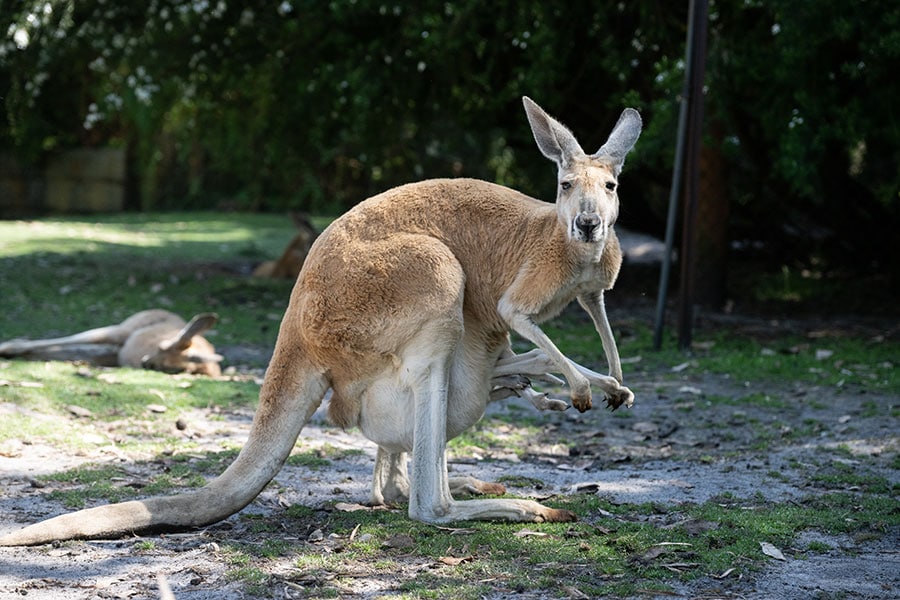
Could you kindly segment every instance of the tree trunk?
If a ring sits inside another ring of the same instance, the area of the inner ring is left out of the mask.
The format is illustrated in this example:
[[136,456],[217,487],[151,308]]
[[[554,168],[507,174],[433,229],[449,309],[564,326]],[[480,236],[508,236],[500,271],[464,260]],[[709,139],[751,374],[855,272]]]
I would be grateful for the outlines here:
[[694,242],[694,300],[698,305],[715,309],[721,308],[725,303],[728,248],[729,244],[728,228],[729,206],[725,175],[725,162],[721,153],[722,141],[722,129],[713,119],[706,123],[706,135],[700,149],[699,182],[695,224],[693,228]]

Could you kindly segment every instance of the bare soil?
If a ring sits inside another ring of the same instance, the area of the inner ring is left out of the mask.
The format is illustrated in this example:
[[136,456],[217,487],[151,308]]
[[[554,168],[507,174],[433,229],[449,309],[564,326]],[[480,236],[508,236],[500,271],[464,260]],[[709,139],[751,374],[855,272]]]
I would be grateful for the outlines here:
[[[895,468],[900,432],[893,417],[900,399],[853,388],[737,381],[724,376],[696,373],[689,365],[674,379],[670,373],[631,377],[638,400],[629,412],[542,413],[543,428],[532,437],[523,458],[500,450],[462,456],[452,462],[451,469],[487,480],[518,474],[534,485],[514,490],[516,494],[543,497],[559,494],[598,493],[614,503],[655,503],[661,525],[669,508],[708,501],[798,502],[836,487],[850,493],[864,493],[860,489],[823,477],[839,466],[851,465],[858,476],[887,478],[895,488],[900,480]],[[31,548],[0,548],[0,598],[77,599],[159,597],[157,574],[163,574],[180,600],[253,597],[242,580],[232,581],[226,574],[231,566],[221,547],[230,539],[261,543],[268,534],[253,534],[245,519],[235,517],[200,532],[150,537],[152,547],[136,539],[68,543]],[[900,529],[890,526],[884,534],[868,536],[830,536],[810,530],[790,548],[780,548],[786,560],[771,560],[761,572],[736,578],[709,576],[688,583],[670,582],[678,598],[853,598],[884,599],[900,597]],[[374,447],[356,432],[345,432],[328,425],[320,411],[300,436],[303,447],[362,448],[366,453],[335,458],[326,470],[286,465],[272,485],[245,511],[277,521],[285,506],[297,503],[313,507],[366,502]],[[34,477],[88,463],[118,463],[135,482],[150,474],[107,443],[73,457],[44,444],[26,441],[8,456],[0,456],[0,533],[66,510],[45,497],[46,488],[36,487]],[[198,433],[203,449],[214,450],[245,440],[252,414],[241,410],[225,415],[197,411],[187,417],[190,430]],[[367,575],[364,564],[342,584],[344,597],[371,598],[398,593],[399,586],[424,568],[419,557],[399,561],[395,579]],[[265,592],[276,598],[310,597],[292,557],[268,563],[276,585]],[[293,527],[284,531],[284,539],[320,551],[335,539]],[[535,410],[516,401],[491,406],[490,413],[533,416]],[[759,390],[780,401],[743,404],[720,402],[721,398],[744,398],[750,390]],[[800,551],[814,540],[832,549],[814,555]],[[514,418],[496,432],[500,435],[515,429]],[[0,406],[0,413],[19,409],[9,404]]]
[[[598,494],[613,503],[653,505],[646,519],[664,526],[684,503],[746,503],[748,509],[763,503],[803,503],[819,494],[840,491],[859,496],[872,493],[845,476],[849,468],[857,481],[887,480],[891,495],[898,490],[899,398],[853,385],[829,386],[756,380],[745,381],[703,372],[689,362],[657,373],[643,369],[640,363],[625,365],[626,377],[637,397],[632,410],[549,413],[538,414],[539,430],[530,429],[519,455],[500,445],[458,453],[450,469],[486,480],[515,476],[528,485],[510,490],[517,495],[541,498],[580,493]],[[160,598],[157,574],[162,574],[179,600],[212,600],[257,597],[244,580],[228,577],[233,566],[224,548],[230,540],[261,544],[273,534],[255,533],[245,516],[252,513],[281,526],[280,538],[297,546],[295,555],[268,560],[266,598],[311,598],[322,581],[296,568],[297,553],[324,553],[344,542],[345,532],[317,531],[317,524],[283,518],[285,507],[296,504],[333,511],[334,503],[359,504],[367,500],[375,447],[355,431],[342,431],[328,424],[321,409],[300,436],[301,448],[328,447],[330,466],[322,469],[289,464],[242,514],[198,532],[130,539],[75,542],[31,548],[0,548],[0,599],[25,597],[39,599]],[[784,559],[767,558],[763,570],[737,574],[711,573],[685,584],[673,573],[670,592],[659,598],[739,598],[777,600],[804,598],[894,599],[900,596],[900,527],[888,524],[881,532],[839,537],[811,529],[781,551]],[[76,456],[33,439],[0,452],[0,534],[67,510],[45,496],[55,484],[37,483],[35,477],[89,463],[115,464],[125,473],[123,485],[138,485],[163,466],[152,457],[127,455],[102,436]],[[347,563],[340,585],[341,598],[373,598],[400,594],[400,586],[436,565],[408,553],[400,558],[390,579],[363,563]],[[182,416],[201,453],[236,447],[246,439],[252,417],[250,410],[198,411]],[[516,400],[492,405],[488,413],[506,416],[494,432],[499,438],[517,433],[517,417],[535,418],[535,409]],[[261,361],[270,349],[236,347],[221,349],[231,364]],[[638,238],[627,244],[632,262],[658,259],[659,244]],[[641,295],[625,312],[644,311],[637,318],[648,323],[648,297]],[[770,329],[767,320],[744,320],[738,325],[745,331]],[[859,319],[827,326],[847,328],[858,334]],[[21,409],[0,400],[0,417]],[[511,592],[498,585],[489,598],[507,598]],[[340,454],[343,448],[362,448],[363,454]],[[541,595],[518,590],[515,597],[536,598]],[[739,402],[755,391],[762,401]],[[617,289],[617,306],[629,306]],[[816,542],[819,552],[803,551]],[[734,316],[719,325],[734,326]],[[571,598],[586,597],[573,589]]]

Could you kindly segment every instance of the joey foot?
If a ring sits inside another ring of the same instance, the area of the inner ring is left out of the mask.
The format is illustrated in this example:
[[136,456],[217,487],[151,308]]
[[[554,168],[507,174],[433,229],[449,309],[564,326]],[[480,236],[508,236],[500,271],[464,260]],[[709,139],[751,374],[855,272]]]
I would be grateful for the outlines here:
[[506,494],[506,489],[504,485],[499,483],[489,482],[483,482],[478,492],[485,495],[492,495],[501,496]]
[[572,393],[571,398],[572,404],[578,411],[583,413],[592,408],[592,398],[589,390],[586,395]]
[[613,411],[623,405],[627,408],[631,408],[634,400],[634,394],[629,388],[622,386],[617,390],[606,394],[606,402],[608,407]]
[[499,483],[489,482],[482,481],[473,477],[465,476],[463,477],[449,477],[449,484],[450,490],[453,497],[468,495],[485,495],[500,496],[505,495],[506,489],[504,485]]
[[561,399],[551,397],[545,393],[534,393],[528,395],[528,397],[534,407],[542,411],[548,410],[555,411],[564,411],[569,408],[569,404],[565,401]]
[[587,379],[583,379],[583,381],[579,380],[575,385],[571,385],[570,397],[573,405],[578,411],[583,413],[592,408],[592,397],[590,383]]

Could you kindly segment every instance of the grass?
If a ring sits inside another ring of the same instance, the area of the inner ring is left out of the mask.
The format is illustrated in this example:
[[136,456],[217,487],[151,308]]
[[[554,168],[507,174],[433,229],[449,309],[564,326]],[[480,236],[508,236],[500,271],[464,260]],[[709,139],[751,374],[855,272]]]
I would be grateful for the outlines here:
[[[213,409],[225,412],[236,409],[252,409],[257,401],[258,387],[253,381],[231,381],[175,376],[146,370],[92,368],[61,362],[0,361],[0,378],[9,384],[1,388],[3,401],[15,404],[19,408],[0,421],[0,446],[12,439],[42,440],[72,451],[115,443],[121,450],[136,452],[158,452],[173,444],[185,444],[184,436],[179,436],[173,424],[181,416],[195,409]],[[75,408],[89,413],[89,417],[70,419]],[[155,411],[147,408],[154,404]]]
[[[154,307],[170,309],[186,318],[201,311],[214,311],[221,314],[218,333],[211,338],[215,344],[250,343],[273,347],[279,321],[286,307],[292,281],[255,280],[245,276],[254,265],[267,259],[277,258],[295,231],[287,216],[265,215],[216,215],[209,213],[173,214],[136,214],[14,222],[0,222],[0,277],[4,282],[4,310],[0,316],[0,330],[3,338],[61,335],[120,321],[134,312]],[[328,219],[314,219],[316,226],[322,228]]]
[[549,503],[584,516],[578,523],[530,525],[526,524],[462,523],[454,527],[437,527],[409,521],[403,511],[351,512],[293,509],[286,514],[299,522],[286,525],[286,530],[319,528],[338,545],[306,544],[271,548],[266,544],[231,543],[230,552],[241,557],[238,572],[259,572],[273,556],[295,555],[296,575],[319,597],[340,597],[347,592],[341,581],[354,578],[364,569],[369,576],[396,577],[401,570],[414,570],[416,577],[404,577],[401,591],[411,598],[472,598],[537,590],[547,597],[568,597],[575,591],[590,597],[633,597],[645,590],[671,591],[671,582],[727,573],[733,578],[751,575],[768,561],[759,545],[764,541],[782,548],[792,558],[831,549],[821,541],[801,549],[791,549],[791,541],[802,531],[813,530],[830,535],[849,534],[884,535],[888,528],[899,524],[897,499],[863,498],[850,494],[815,495],[790,504],[772,504],[725,495],[700,505],[678,505],[662,514],[658,505],[613,505],[594,495],[564,496]]
[[[792,550],[791,543],[803,530],[864,538],[883,535],[900,524],[897,485],[832,459],[853,457],[849,449],[836,447],[808,477],[813,496],[782,504],[723,496],[699,505],[614,505],[595,495],[557,496],[546,503],[579,513],[578,523],[532,525],[466,522],[448,530],[410,521],[403,510],[346,512],[294,505],[278,513],[279,521],[244,514],[239,519],[250,535],[222,543],[231,581],[241,581],[247,594],[263,596],[285,581],[303,588],[309,597],[342,597],[361,573],[401,582],[398,592],[404,598],[477,598],[537,590],[552,597],[622,597],[671,592],[674,582],[710,576],[751,574],[768,560],[760,551],[760,541],[775,544],[794,556],[831,550],[823,541]],[[162,306],[186,316],[209,309],[221,314],[220,324],[210,338],[219,348],[242,344],[270,350],[293,283],[250,279],[246,275],[256,262],[277,256],[294,232],[286,217],[265,215],[158,214],[0,222],[0,278],[4,283],[0,338],[60,335],[118,321],[139,310]],[[223,470],[238,451],[224,443],[219,451],[202,450],[173,426],[179,417],[201,409],[249,413],[255,405],[259,386],[249,376],[219,381],[128,369],[102,369],[73,364],[0,360],[0,401],[17,407],[0,419],[0,454],[22,440],[46,442],[65,452],[91,451],[108,445],[137,458],[113,466],[99,463],[36,478],[52,490],[50,495],[71,508],[194,487]],[[620,353],[626,360],[626,378],[637,382],[651,372],[660,392],[682,384],[692,374],[714,374],[753,384],[740,396],[705,395],[704,402],[735,406],[734,419],[755,428],[754,449],[763,453],[776,443],[817,436],[821,426],[814,418],[789,432],[779,422],[759,423],[740,410],[743,406],[778,413],[791,405],[782,393],[759,390],[757,382],[804,383],[861,393],[900,394],[899,344],[895,341],[848,337],[749,339],[723,329],[697,332],[701,343],[689,353],[678,351],[670,338],[661,353],[650,352],[650,328],[638,323],[617,323]],[[531,440],[544,434],[545,416],[512,410],[489,417],[450,444],[451,456],[487,450],[520,455]],[[567,356],[600,370],[601,345],[588,318],[574,310],[544,327]],[[326,446],[297,449],[288,462],[317,472],[356,452]],[[863,418],[898,418],[898,407],[872,401],[863,404]],[[541,487],[539,480],[502,477],[509,490]],[[272,575],[271,565],[288,557],[294,565],[289,574]],[[155,552],[158,546],[151,541],[137,543],[135,552]],[[324,542],[304,541],[315,528],[325,532]],[[710,452],[697,459],[712,465],[723,457]],[[767,472],[773,482],[786,477],[774,469]],[[621,410],[613,418],[631,418]]]
[[[665,372],[687,363],[686,371],[726,375],[736,381],[789,381],[838,387],[857,387],[883,393],[900,394],[900,370],[895,367],[900,352],[900,341],[841,336],[809,338],[794,334],[786,335],[773,340],[757,339],[751,336],[736,335],[727,328],[699,331],[694,347],[689,351],[678,350],[673,333],[669,331],[661,351],[652,352],[652,332],[650,327],[627,324],[627,336],[617,332],[619,354],[625,359],[640,359],[633,365],[625,364],[626,379],[639,377],[642,372]],[[603,363],[602,350],[589,320],[573,310],[563,318],[542,326],[564,353],[577,362],[597,368]]]

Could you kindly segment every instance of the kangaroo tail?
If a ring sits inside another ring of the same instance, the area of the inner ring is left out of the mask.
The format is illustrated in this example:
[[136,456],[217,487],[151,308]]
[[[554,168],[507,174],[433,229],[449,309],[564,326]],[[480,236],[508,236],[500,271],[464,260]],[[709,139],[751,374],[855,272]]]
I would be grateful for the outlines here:
[[184,530],[217,522],[241,510],[252,501],[277,473],[290,453],[301,430],[321,403],[330,384],[323,373],[303,357],[299,348],[284,344],[277,347],[261,390],[259,403],[247,443],[226,471],[199,490],[168,497],[163,496],[96,507],[54,517],[0,537],[0,546],[34,545],[59,540],[111,537],[140,532]]

